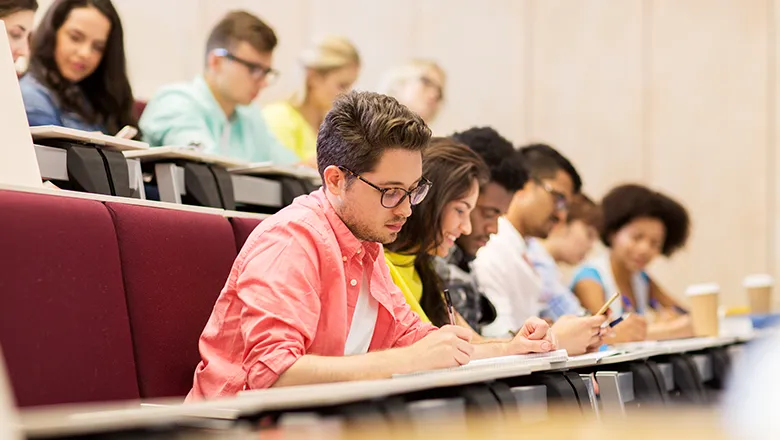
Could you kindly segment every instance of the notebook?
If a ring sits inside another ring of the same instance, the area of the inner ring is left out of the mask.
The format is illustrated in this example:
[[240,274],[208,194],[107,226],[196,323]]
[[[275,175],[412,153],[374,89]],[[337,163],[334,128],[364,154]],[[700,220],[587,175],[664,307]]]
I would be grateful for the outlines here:
[[505,356],[484,359],[474,360],[465,365],[443,369],[422,371],[413,373],[393,375],[393,378],[407,377],[453,371],[463,371],[493,369],[499,369],[507,367],[522,366],[532,366],[542,364],[548,364],[566,362],[569,358],[566,349],[561,349],[552,352]]
[[569,361],[592,361],[597,363],[603,359],[608,357],[626,354],[629,350],[621,349],[609,349],[605,350],[576,356],[569,357]]

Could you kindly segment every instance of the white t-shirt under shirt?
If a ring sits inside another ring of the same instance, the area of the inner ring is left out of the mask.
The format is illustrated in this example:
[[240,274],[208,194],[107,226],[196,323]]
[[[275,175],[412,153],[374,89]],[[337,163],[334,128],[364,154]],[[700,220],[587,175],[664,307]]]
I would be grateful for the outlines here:
[[374,297],[370,294],[366,274],[364,269],[361,282],[361,287],[347,338],[345,344],[344,356],[367,353],[373,336],[378,314],[378,303]]
[[501,217],[498,222],[498,231],[478,253],[473,265],[473,270],[485,295],[495,307],[497,314],[496,321],[482,328],[482,334],[487,337],[506,337],[520,329],[525,321],[530,317],[539,316],[542,306],[540,300],[542,288],[542,282],[526,255],[527,244],[523,237],[507,219]]

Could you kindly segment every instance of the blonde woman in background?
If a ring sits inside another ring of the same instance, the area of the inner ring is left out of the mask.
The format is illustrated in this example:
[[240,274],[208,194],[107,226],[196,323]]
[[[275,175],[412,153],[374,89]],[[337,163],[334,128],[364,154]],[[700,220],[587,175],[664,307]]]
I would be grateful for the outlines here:
[[395,97],[399,102],[422,117],[427,124],[431,124],[439,111],[443,101],[446,76],[442,68],[432,60],[417,59],[411,61],[405,65],[397,67],[389,72],[384,79],[380,88],[380,93]]
[[302,161],[314,165],[316,161],[316,142],[317,132],[326,114],[331,108],[334,100],[339,94],[350,91],[359,74],[360,62],[358,51],[346,38],[335,36],[329,36],[317,41],[303,53],[300,59],[305,75],[300,89],[290,99],[268,105],[263,112],[270,129],[277,138],[287,147],[296,153]]

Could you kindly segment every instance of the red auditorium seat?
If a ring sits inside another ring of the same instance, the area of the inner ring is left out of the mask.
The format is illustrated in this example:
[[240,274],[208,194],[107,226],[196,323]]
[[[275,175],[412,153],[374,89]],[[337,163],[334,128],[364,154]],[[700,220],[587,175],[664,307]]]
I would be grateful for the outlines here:
[[200,359],[197,343],[237,254],[233,232],[228,220],[218,215],[146,207],[109,202],[107,206],[114,220],[120,253],[137,366],[141,398],[184,396],[191,387],[194,370]]
[[143,100],[136,100],[133,104],[133,116],[136,120],[140,119],[147,105],[147,101]]
[[2,266],[0,273],[0,293],[2,300],[0,311],[0,340],[18,406],[29,406],[65,403],[138,399],[139,393],[116,235],[111,216],[103,204],[97,201],[0,190],[0,219]]
[[245,218],[235,217],[230,219],[231,224],[232,224],[235,237],[236,248],[239,253],[248,237],[259,224],[262,220],[253,218]]

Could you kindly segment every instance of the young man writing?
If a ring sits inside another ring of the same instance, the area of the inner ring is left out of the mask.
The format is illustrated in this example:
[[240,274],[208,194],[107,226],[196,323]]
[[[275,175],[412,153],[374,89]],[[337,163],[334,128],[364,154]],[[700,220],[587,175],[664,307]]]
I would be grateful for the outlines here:
[[198,365],[188,399],[232,395],[244,389],[368,379],[388,378],[393,374],[457,366],[468,363],[470,359],[552,350],[555,346],[546,340],[548,325],[537,318],[526,321],[517,337],[509,341],[471,345],[471,330],[455,326],[434,327],[419,320],[392,281],[382,255],[382,244],[394,241],[414,205],[423,200],[430,184],[422,175],[422,154],[432,134],[421,118],[388,97],[368,92],[352,92],[338,99],[322,124],[317,141],[317,160],[323,187],[262,222],[248,239],[236,260],[199,342],[202,362]]

